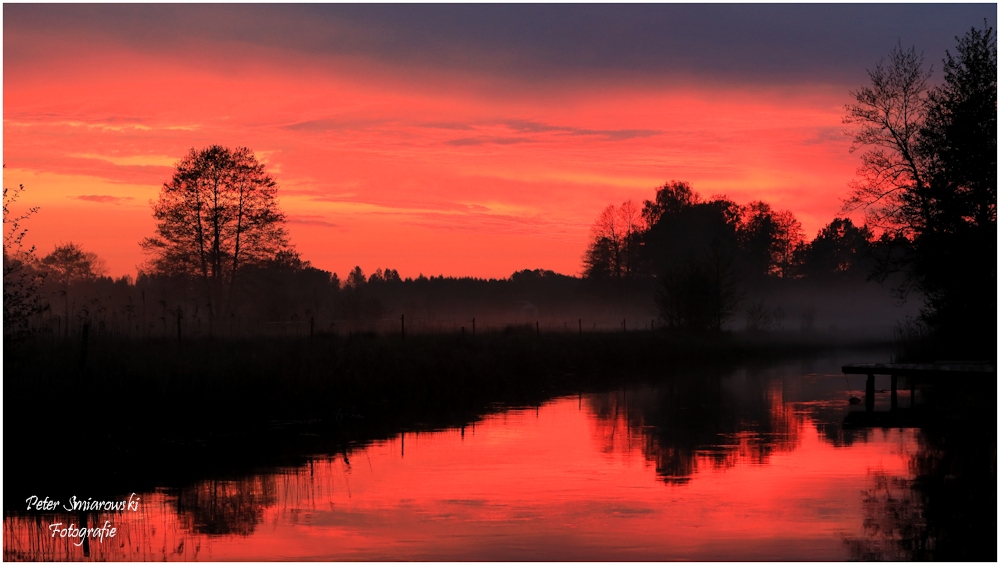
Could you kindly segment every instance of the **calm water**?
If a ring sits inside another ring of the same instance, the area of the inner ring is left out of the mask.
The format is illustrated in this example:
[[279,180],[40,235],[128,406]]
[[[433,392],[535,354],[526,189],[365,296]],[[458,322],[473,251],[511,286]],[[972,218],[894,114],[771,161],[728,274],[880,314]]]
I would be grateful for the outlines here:
[[[693,376],[655,385],[554,399],[536,408],[507,410],[463,428],[406,435],[356,448],[346,455],[315,457],[302,467],[277,469],[236,480],[214,480],[144,494],[136,511],[88,513],[88,527],[109,522],[118,529],[115,537],[78,546],[75,540],[50,535],[52,522],[80,524],[80,515],[34,511],[4,517],[4,559],[62,560],[794,560],[907,559],[914,540],[928,537],[923,504],[910,488],[928,448],[922,432],[914,428],[844,430],[844,415],[859,408],[848,403],[849,396],[863,394],[863,376],[848,381],[839,371],[840,358],[715,376]],[[899,406],[909,407],[909,390],[900,390]],[[877,410],[888,410],[888,394],[880,394]]]

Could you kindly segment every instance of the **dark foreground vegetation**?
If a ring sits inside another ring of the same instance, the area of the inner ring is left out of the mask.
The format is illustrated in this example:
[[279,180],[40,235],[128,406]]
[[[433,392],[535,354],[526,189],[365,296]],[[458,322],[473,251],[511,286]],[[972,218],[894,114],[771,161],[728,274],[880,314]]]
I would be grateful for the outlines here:
[[664,379],[673,374],[716,370],[752,359],[818,351],[819,344],[776,345],[727,339],[670,337],[663,332],[534,335],[533,331],[514,329],[482,335],[421,335],[404,338],[361,334],[344,337],[320,334],[314,338],[186,341],[150,340],[128,342],[91,340],[85,352],[78,342],[58,344],[27,342],[5,351],[5,454],[33,454],[4,474],[7,500],[18,500],[19,493],[43,487],[82,493],[137,491],[220,473],[246,472],[256,467],[297,462],[310,453],[338,453],[367,440],[390,437],[404,431],[468,425],[487,413],[509,406],[536,405],[556,395],[599,389],[641,378]]

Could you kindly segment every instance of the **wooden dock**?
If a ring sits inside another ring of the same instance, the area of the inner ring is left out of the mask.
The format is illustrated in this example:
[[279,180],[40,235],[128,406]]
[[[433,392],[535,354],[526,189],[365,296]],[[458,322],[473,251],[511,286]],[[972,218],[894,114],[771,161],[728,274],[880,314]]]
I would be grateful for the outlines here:
[[996,368],[994,363],[950,361],[926,364],[897,364],[893,363],[849,364],[842,367],[843,374],[862,374],[867,375],[865,399],[866,412],[874,412],[875,384],[875,375],[889,375],[891,379],[891,410],[895,411],[898,407],[897,398],[897,381],[900,376],[907,377],[910,386],[911,396],[911,404],[915,380],[932,380],[944,378],[996,378]]

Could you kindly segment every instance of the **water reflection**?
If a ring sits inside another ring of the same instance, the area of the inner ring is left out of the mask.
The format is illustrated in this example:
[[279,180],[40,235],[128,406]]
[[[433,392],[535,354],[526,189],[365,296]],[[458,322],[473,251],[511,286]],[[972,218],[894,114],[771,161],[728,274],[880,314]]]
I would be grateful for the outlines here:
[[781,382],[709,375],[688,379],[680,379],[660,387],[645,387],[596,395],[590,400],[598,435],[602,440],[604,453],[633,448],[633,438],[639,443],[646,460],[655,463],[657,475],[666,483],[684,484],[697,472],[699,464],[719,468],[729,468],[741,463],[764,464],[772,452],[793,450],[798,442],[800,420],[784,402]]
[[263,509],[274,504],[277,500],[274,475],[267,475],[227,481],[212,480],[179,489],[175,496],[176,511],[186,529],[199,533],[213,535],[227,535],[250,536],[263,518]]
[[[832,362],[826,366],[792,366],[742,370],[728,375],[692,375],[660,384],[557,399],[536,408],[505,411],[462,429],[414,434],[360,446],[336,456],[314,457],[306,465],[167,488],[145,494],[141,512],[95,513],[86,516],[89,523],[113,522],[121,532],[113,541],[91,542],[87,549],[50,534],[49,524],[82,517],[32,512],[9,513],[4,519],[4,558],[8,560],[658,560],[811,560],[943,558],[942,549],[969,542],[971,534],[957,534],[953,524],[973,527],[960,506],[941,501],[978,485],[995,514],[995,434],[985,456],[956,454],[970,445],[956,445],[954,428],[842,430],[851,390]],[[989,523],[972,532],[989,542]]]

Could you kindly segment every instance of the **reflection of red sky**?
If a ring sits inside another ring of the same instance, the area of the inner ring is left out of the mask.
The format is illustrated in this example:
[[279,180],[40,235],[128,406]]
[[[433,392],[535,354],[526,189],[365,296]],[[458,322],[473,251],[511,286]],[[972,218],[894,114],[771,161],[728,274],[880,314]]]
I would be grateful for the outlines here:
[[[607,83],[514,86],[492,77],[451,75],[438,71],[401,71],[360,60],[307,58],[258,48],[223,47],[235,61],[226,66],[218,56],[190,64],[178,57],[142,54],[95,42],[64,56],[58,46],[30,61],[4,60],[4,185],[26,184],[25,202],[44,207],[31,224],[30,238],[44,253],[59,241],[76,241],[106,258],[112,274],[132,273],[142,258],[137,242],[152,231],[148,202],[170,175],[171,165],[191,148],[215,143],[250,146],[268,165],[280,184],[282,205],[293,221],[288,228],[300,252],[319,267],[344,273],[358,263],[367,271],[389,266],[406,276],[433,274],[507,276],[516,269],[541,267],[577,274],[590,224],[605,204],[652,197],[655,186],[669,179],[689,180],[702,195],[725,194],[740,202],[759,198],[795,212],[810,237],[835,215],[856,165],[839,125],[847,88],[805,85],[781,90],[756,87]],[[131,198],[114,203],[78,200],[82,194]],[[5,47],[25,38],[5,29]]]
[[192,546],[200,548],[197,558],[214,560],[303,559],[434,559],[559,559],[840,560],[848,557],[842,539],[862,535],[862,490],[870,487],[873,471],[909,477],[908,462],[916,443],[913,431],[874,431],[868,442],[841,449],[824,442],[811,422],[802,422],[797,447],[770,455],[764,465],[745,460],[727,469],[702,464],[688,484],[671,486],[660,481],[638,447],[617,457],[601,452],[601,439],[593,435],[593,416],[570,398],[534,410],[509,413],[467,429],[464,441],[457,430],[406,436],[404,457],[399,438],[351,454],[349,467],[341,458],[318,462],[289,475],[277,476],[272,491],[278,498],[249,537],[187,539],[184,552],[170,553],[180,545],[174,518],[158,515],[161,507],[151,499],[145,508],[165,539],[148,542],[153,554],[162,543],[169,557],[191,559]]
[[289,509],[272,508],[255,535],[243,545],[212,548],[213,559],[247,559],[273,549],[290,557],[307,555],[352,558],[474,559],[486,547],[499,559],[695,558],[700,559],[839,559],[843,535],[858,535],[861,528],[861,490],[869,485],[871,471],[880,470],[892,475],[908,475],[908,452],[916,447],[911,433],[877,433],[871,442],[840,449],[823,442],[810,424],[794,451],[773,454],[765,465],[743,464],[724,470],[704,465],[687,485],[670,487],[660,482],[637,449],[632,458],[607,458],[589,433],[593,425],[586,410],[578,412],[574,398],[541,408],[537,419],[532,409],[492,420],[459,440],[457,431],[407,437],[405,458],[400,456],[398,439],[353,455],[349,472],[340,459],[314,469],[315,481],[326,481],[298,518],[300,527],[288,527]]
[[664,485],[637,445],[628,452],[611,455],[602,451],[602,438],[594,436],[594,415],[574,398],[559,400],[535,410],[514,411],[466,428],[464,441],[457,430],[405,436],[405,456],[399,438],[351,453],[349,466],[338,456],[265,481],[250,481],[242,488],[265,488],[277,501],[264,509],[261,522],[249,537],[212,537],[184,534],[161,494],[149,495],[143,507],[146,516],[126,542],[140,546],[140,558],[227,560],[413,560],[524,560],[664,559],[733,560],[845,560],[844,537],[862,537],[862,490],[871,487],[873,471],[908,478],[908,462],[916,446],[915,431],[873,431],[867,442],[837,448],[822,440],[812,422],[800,421],[799,441],[794,449],[772,453],[762,465],[745,459],[726,469],[702,464],[685,485]]

